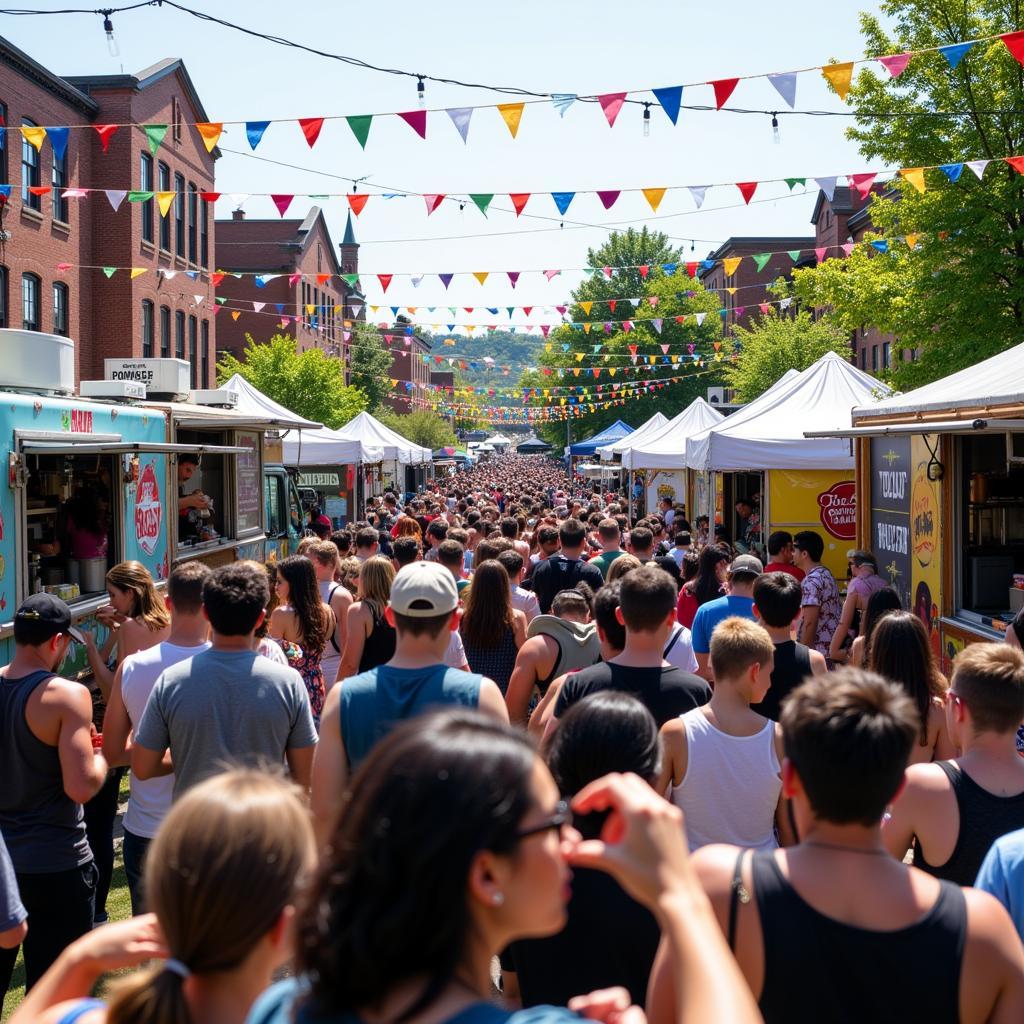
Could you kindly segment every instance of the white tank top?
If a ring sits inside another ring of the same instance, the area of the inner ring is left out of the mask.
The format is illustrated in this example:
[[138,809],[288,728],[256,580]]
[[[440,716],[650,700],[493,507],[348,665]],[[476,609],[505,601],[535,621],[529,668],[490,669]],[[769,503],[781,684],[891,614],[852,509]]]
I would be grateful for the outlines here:
[[760,732],[750,736],[734,736],[717,729],[698,707],[681,716],[686,731],[687,753],[687,771],[679,786],[670,788],[669,798],[684,812],[690,850],[713,843],[725,843],[747,848],[767,850],[778,846],[773,829],[775,811],[781,790],[780,766],[775,747],[775,723],[768,719]]

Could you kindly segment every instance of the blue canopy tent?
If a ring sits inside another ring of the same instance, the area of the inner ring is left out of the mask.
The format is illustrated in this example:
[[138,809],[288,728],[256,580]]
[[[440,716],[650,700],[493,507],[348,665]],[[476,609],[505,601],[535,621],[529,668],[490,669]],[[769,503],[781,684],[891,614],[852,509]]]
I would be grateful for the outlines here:
[[634,431],[633,427],[624,422],[619,420],[599,433],[587,439],[571,444],[568,448],[569,456],[575,458],[595,455],[598,448],[612,444]]

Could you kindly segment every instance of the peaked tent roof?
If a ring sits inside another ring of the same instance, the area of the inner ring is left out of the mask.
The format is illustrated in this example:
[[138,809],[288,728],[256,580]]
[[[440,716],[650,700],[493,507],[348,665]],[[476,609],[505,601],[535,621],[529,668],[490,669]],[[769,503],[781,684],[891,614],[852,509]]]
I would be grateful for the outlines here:
[[551,451],[553,446],[537,437],[518,444],[516,449],[519,454],[529,454],[542,453]]
[[287,435],[283,441],[283,458],[286,465],[300,466],[335,466],[379,463],[384,458],[382,449],[345,436],[339,431],[324,427],[318,430]]
[[323,429],[323,424],[303,418],[266,396],[240,375],[236,373],[222,385],[222,389],[239,395],[236,410],[254,416],[267,416],[268,424],[283,430],[314,430]]
[[348,439],[359,440],[365,445],[382,449],[384,461],[397,461],[402,464],[423,464],[432,462],[432,449],[415,444],[382,423],[366,411],[360,413],[337,432]]
[[650,468],[663,469],[686,468],[685,454],[687,443],[690,438],[705,431],[725,418],[723,414],[699,396],[675,417],[658,430],[640,439],[638,443],[622,452],[622,466],[628,469]]
[[687,463],[693,468],[725,471],[775,469],[852,469],[855,462],[847,439],[807,439],[803,432],[848,428],[852,409],[870,403],[873,394],[887,387],[831,351],[782,386],[777,385],[758,400],[690,442],[686,454]]
[[633,427],[618,419],[616,422],[590,438],[571,444],[568,448],[568,454],[575,456],[594,455],[599,447],[610,444],[633,432]]
[[1024,404],[1024,343],[998,354],[986,360],[904,394],[895,395],[873,404],[867,404],[853,410],[853,419],[858,420],[866,417],[891,416],[935,412],[954,412],[959,409],[992,408]]
[[656,412],[652,417],[634,431],[610,445],[599,447],[598,454],[603,461],[611,461],[615,455],[621,455],[623,451],[646,438],[660,431],[669,421],[661,412]]

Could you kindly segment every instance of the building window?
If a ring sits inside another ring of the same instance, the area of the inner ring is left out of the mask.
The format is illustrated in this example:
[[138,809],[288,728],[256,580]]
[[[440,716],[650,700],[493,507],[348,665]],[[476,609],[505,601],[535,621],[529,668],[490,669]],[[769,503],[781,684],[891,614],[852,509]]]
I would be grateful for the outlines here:
[[175,357],[181,359],[185,359],[185,312],[178,310],[175,314]]
[[201,326],[201,373],[202,387],[206,387],[209,381],[209,320],[203,320]]
[[165,306],[161,306],[160,311],[160,336],[161,340],[160,349],[160,354],[161,358],[168,358],[170,354],[171,314],[169,307]]
[[317,251],[317,271],[318,273],[322,272],[322,245],[318,242]]
[[889,342],[883,342],[883,367],[887,369],[891,367],[891,346]]
[[0,266],[0,328],[5,328],[9,326],[8,321],[8,272],[6,267]]
[[[171,231],[170,208],[168,213],[160,218],[159,225],[159,248],[170,253],[171,247]],[[170,191],[170,170],[167,164],[161,162],[158,166],[158,189],[165,192]]]
[[[39,153],[27,139],[22,138],[22,203],[29,208],[37,211],[41,209],[41,199],[39,195],[29,192],[29,187],[40,187],[40,162]],[[24,119],[22,123],[24,127],[37,127],[31,120]]]
[[142,305],[142,358],[152,358],[154,353],[154,303],[149,300],[143,300]]
[[[0,134],[0,181],[5,183],[10,181],[8,174],[7,132],[3,130]],[[6,128],[7,122],[8,110],[6,104],[0,102],[0,128]]]
[[877,371],[879,368],[879,346],[876,344],[872,346],[872,364],[871,368],[873,372]]
[[175,198],[174,203],[176,230],[175,252],[180,257],[184,257],[186,250],[185,219],[185,181],[182,175],[176,173],[174,177]]
[[182,136],[181,113],[180,104],[177,97],[172,97],[172,140],[180,143]]
[[[141,221],[142,227],[141,236],[143,241],[151,243],[154,241],[154,227],[153,223],[154,209],[154,200],[150,198],[141,204]],[[140,190],[146,192],[154,192],[153,158],[147,153],[141,153],[140,158]]]
[[204,201],[200,205],[200,264],[203,268],[207,268],[209,264],[208,255],[208,228],[209,206],[210,204]]
[[52,196],[52,215],[54,220],[64,223],[69,223],[69,204],[62,191],[67,188],[69,180],[68,173],[68,153],[66,148],[63,156],[59,159],[54,155],[52,160],[51,183],[53,189]]
[[41,329],[40,320],[40,278],[30,273],[24,273],[22,280],[23,329],[37,331]]
[[867,347],[863,345],[860,349],[860,368],[865,371],[867,367]]
[[196,316],[190,316],[188,324],[188,357],[190,364],[191,382],[193,389],[197,387],[197,336],[198,322]]
[[190,182],[188,188],[188,259],[190,263],[195,264],[198,256],[197,247],[198,207],[198,194],[195,184]]
[[53,286],[53,301],[54,305],[53,320],[53,334],[65,336],[69,336],[69,290],[67,284],[60,282],[55,282]]

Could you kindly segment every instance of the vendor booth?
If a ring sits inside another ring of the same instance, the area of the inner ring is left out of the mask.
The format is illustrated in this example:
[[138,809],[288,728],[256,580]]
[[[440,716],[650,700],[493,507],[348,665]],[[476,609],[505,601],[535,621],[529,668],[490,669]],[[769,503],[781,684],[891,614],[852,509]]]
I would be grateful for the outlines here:
[[516,450],[518,454],[540,454],[542,455],[550,453],[552,449],[552,445],[537,438],[534,438],[517,445]]
[[620,461],[623,451],[636,446],[645,439],[659,432],[669,421],[661,412],[657,412],[641,426],[613,443],[598,448],[598,457],[605,462]]
[[955,654],[971,641],[1001,639],[1010,620],[1024,603],[1024,348],[1023,344],[922,388],[853,410],[852,425],[837,433],[858,452],[858,545],[875,551],[880,561],[879,570],[900,594],[905,607],[914,610],[923,620],[946,670]]
[[607,428],[589,438],[568,445],[565,453],[571,459],[584,457],[591,458],[596,456],[599,448],[612,444],[633,432],[633,428],[625,422],[618,420]]
[[[878,393],[889,389],[835,353],[827,353],[810,367],[769,390],[758,399],[687,443],[686,462],[691,469],[714,472],[716,522],[722,522],[738,547],[765,558],[767,537],[776,530],[816,530],[826,543],[823,561],[840,583],[846,579],[846,551],[854,546],[856,501],[853,456],[848,442],[826,437],[806,438],[805,431],[826,431],[847,424],[853,408],[871,404]],[[742,499],[750,503],[751,513],[745,518],[735,508]]]

